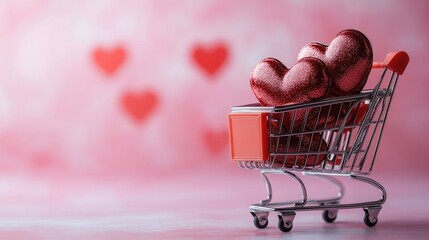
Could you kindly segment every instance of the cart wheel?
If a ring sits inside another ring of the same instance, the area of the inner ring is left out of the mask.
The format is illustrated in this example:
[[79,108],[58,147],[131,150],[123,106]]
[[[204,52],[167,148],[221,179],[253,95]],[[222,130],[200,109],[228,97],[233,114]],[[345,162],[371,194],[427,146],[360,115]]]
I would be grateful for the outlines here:
[[292,221],[286,221],[285,223],[283,219],[280,215],[279,217],[278,228],[283,232],[287,232],[291,231],[291,230],[293,226],[293,225]]
[[263,229],[267,227],[268,225],[268,219],[258,219],[255,215],[254,220],[254,225],[259,229]]
[[365,212],[364,223],[369,227],[374,227],[377,223],[378,222],[378,218],[377,217],[373,218],[371,218],[369,217],[369,213],[367,212]]
[[259,229],[263,229],[267,227],[268,225],[268,214],[267,217],[262,217],[258,219],[257,215],[253,212],[251,212],[252,216],[254,217],[254,221],[253,221],[255,226]]
[[337,212],[335,211],[325,210],[322,215],[324,220],[326,221],[324,222],[330,223],[334,222],[336,220],[337,216]]

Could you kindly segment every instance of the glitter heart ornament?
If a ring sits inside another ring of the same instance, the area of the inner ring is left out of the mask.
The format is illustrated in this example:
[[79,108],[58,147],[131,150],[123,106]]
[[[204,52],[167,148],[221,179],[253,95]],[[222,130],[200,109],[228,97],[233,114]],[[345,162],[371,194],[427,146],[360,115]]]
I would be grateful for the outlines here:
[[331,96],[338,96],[351,95],[360,93],[366,83],[369,74],[372,66],[373,58],[373,53],[371,44],[368,38],[362,33],[356,30],[350,29],[339,32],[328,46],[320,43],[314,42],[303,47],[298,55],[298,60],[309,57],[314,57],[323,61],[329,70],[332,83],[331,88],[329,91]]
[[[290,70],[276,58],[267,58],[261,61],[253,70],[250,77],[250,85],[258,101],[264,106],[281,106],[308,102],[326,97],[330,84],[330,79],[328,74],[328,70],[324,63],[318,59],[309,57],[299,60]],[[292,127],[295,130],[301,130],[304,119],[314,114],[312,111],[308,114],[306,110],[297,110],[296,113],[292,112],[287,112],[281,117],[282,125],[288,128]]]
[[322,61],[315,58],[310,57],[300,59],[290,70],[276,58],[267,58],[261,61],[253,70],[250,77],[250,85],[258,101],[264,106],[277,106],[288,105],[296,103],[302,103],[323,98],[327,95],[330,84],[328,69]]

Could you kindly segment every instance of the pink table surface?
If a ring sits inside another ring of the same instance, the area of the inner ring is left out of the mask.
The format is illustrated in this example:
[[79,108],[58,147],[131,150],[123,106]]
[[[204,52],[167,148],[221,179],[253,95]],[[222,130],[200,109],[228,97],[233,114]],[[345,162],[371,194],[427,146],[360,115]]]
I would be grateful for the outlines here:
[[[321,211],[297,212],[292,231],[288,233],[281,233],[277,228],[277,216],[270,214],[268,229],[260,230],[255,228],[247,206],[264,198],[265,189],[257,171],[243,170],[229,165],[212,167],[193,172],[177,173],[174,178],[162,176],[123,177],[45,176],[31,176],[1,175],[0,180],[0,239],[207,239],[277,239],[281,238],[298,239],[426,239],[429,234],[429,209],[427,201],[429,190],[426,185],[429,178],[425,176],[400,174],[374,174],[370,176],[383,184],[388,191],[388,199],[379,215],[379,223],[373,228],[366,227],[363,222],[363,210],[357,209],[340,211],[337,220],[330,225],[322,220]],[[344,202],[374,199],[378,198],[378,192],[365,185],[355,183],[343,179],[346,189]],[[299,196],[294,182],[282,176],[275,176],[273,180],[274,199],[285,199]],[[309,189],[310,196],[327,196],[336,192],[318,179],[306,177],[304,180]]]

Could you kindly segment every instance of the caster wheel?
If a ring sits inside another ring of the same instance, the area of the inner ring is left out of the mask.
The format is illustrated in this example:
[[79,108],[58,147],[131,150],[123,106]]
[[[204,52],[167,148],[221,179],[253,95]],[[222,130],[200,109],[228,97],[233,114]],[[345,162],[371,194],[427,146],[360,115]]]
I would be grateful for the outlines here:
[[263,229],[267,227],[268,225],[268,218],[263,217],[263,218],[258,219],[258,218],[255,213],[250,213],[253,215],[254,219],[253,221],[256,228],[257,227],[259,229]]
[[286,221],[285,223],[283,219],[280,215],[279,217],[278,228],[283,232],[287,232],[291,231],[291,230],[293,226],[293,225],[292,221]]
[[268,225],[268,219],[265,219],[259,220],[255,215],[254,220],[254,225],[259,229],[263,229],[267,227]]
[[335,221],[337,217],[337,213],[333,211],[327,210],[325,210],[322,215],[324,220],[325,220],[325,222],[329,223],[333,223]]
[[366,212],[365,211],[364,223],[369,227],[373,227],[377,224],[378,220],[378,218],[372,218],[372,219],[370,218],[368,213]]

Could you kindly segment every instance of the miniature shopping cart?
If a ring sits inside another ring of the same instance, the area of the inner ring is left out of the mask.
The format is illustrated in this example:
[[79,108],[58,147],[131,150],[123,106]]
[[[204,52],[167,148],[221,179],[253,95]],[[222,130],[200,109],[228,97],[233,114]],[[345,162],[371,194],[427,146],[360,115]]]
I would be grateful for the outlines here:
[[[281,231],[288,232],[292,229],[296,211],[323,210],[323,220],[329,223],[335,221],[339,209],[363,208],[365,213],[364,222],[367,226],[372,227],[376,225],[379,213],[386,200],[386,191],[381,184],[367,177],[372,171],[377,151],[383,131],[399,75],[402,75],[409,61],[408,54],[402,51],[389,53],[383,62],[373,64],[373,68],[382,68],[381,77],[374,89],[363,91],[359,94],[349,96],[335,97],[307,103],[273,107],[265,107],[255,104],[233,107],[229,115],[229,126],[231,158],[236,161],[241,168],[259,170],[265,182],[268,197],[257,204],[250,205],[250,211],[254,218],[254,223],[257,228],[267,228],[269,212],[276,212],[278,216],[278,226]],[[301,190],[302,198],[296,201],[278,202],[272,202],[272,189],[268,174],[281,174],[289,176],[297,181]],[[373,201],[349,203],[341,203],[345,187],[338,177],[344,177],[371,185],[380,191],[381,198]],[[297,173],[308,176],[317,176],[325,179],[338,188],[338,194],[334,197],[322,199],[308,199],[306,186]]]

